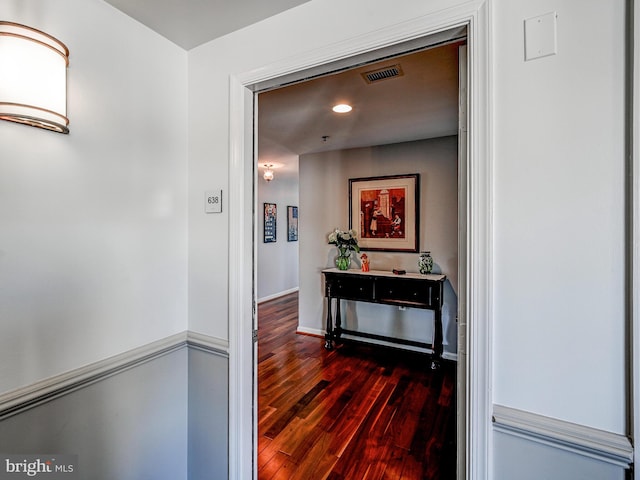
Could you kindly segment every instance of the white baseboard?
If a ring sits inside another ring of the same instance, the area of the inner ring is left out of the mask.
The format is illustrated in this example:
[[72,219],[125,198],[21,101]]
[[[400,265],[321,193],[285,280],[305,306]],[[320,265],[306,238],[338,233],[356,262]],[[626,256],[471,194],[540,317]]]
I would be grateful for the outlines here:
[[325,330],[316,329],[305,327],[298,326],[296,332],[296,333],[310,335],[316,336],[324,338],[325,334]]
[[447,351],[443,352],[442,357],[444,359],[456,362],[458,361],[458,355],[457,353],[445,352]]
[[185,331],[88,365],[57,375],[44,379],[33,384],[10,391],[0,395],[0,420],[8,417],[99,381],[126,370],[188,346],[228,357],[229,353],[229,346],[228,341],[194,332]]
[[299,287],[293,287],[293,288],[260,298],[257,301],[258,304],[271,300],[290,294],[299,291]]
[[494,430],[585,456],[624,468],[629,468],[633,461],[633,447],[630,441],[626,436],[601,430],[500,405],[493,405],[493,420]]
[[[362,337],[353,337],[348,335],[344,335],[345,338],[352,339],[367,343],[384,346],[388,346],[400,349],[419,352],[420,353],[430,353],[433,351],[427,348],[415,347],[391,342],[387,342],[382,340],[370,339]],[[324,338],[325,334],[324,330],[315,329],[311,328],[298,326],[297,333],[316,336]],[[442,358],[447,360],[456,361],[458,357],[457,353],[443,352]]]

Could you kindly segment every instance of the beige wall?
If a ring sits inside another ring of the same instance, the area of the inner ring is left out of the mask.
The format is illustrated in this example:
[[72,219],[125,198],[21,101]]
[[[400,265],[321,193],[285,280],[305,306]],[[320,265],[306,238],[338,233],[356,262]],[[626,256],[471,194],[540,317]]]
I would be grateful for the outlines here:
[[[262,177],[264,169],[260,169],[257,180],[257,210],[258,214],[257,237],[257,301],[267,300],[285,292],[289,292],[297,288],[299,284],[299,241],[288,241],[287,230],[287,206],[298,206],[299,202],[298,193],[298,179],[297,166],[298,160],[297,156],[290,159],[292,172],[275,171],[274,180],[267,183]],[[264,243],[264,226],[263,207],[264,203],[275,203],[277,207],[277,242]]]
[[[420,250],[431,250],[435,263],[435,270],[447,275],[443,321],[445,336],[445,352],[456,352],[457,266],[457,137],[445,137],[437,139],[305,155],[300,157],[300,204],[301,208],[300,235],[305,240],[300,243],[300,329],[317,333],[323,330],[326,314],[320,271],[325,268],[334,266],[335,247],[327,244],[327,236],[334,228],[347,229],[349,224],[348,179],[353,178],[418,173],[420,177]],[[378,305],[352,304],[347,317],[351,327],[379,334],[429,341],[432,335],[431,312],[413,309],[401,311],[394,307]],[[380,252],[368,252],[372,269],[389,270],[397,267],[417,273],[418,253]]]

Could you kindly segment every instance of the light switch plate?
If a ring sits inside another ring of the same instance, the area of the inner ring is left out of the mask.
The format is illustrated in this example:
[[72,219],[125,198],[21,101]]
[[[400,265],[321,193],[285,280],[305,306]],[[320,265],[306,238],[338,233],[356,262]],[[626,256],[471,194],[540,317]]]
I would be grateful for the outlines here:
[[528,61],[535,59],[557,54],[557,44],[556,11],[525,20],[524,24],[525,34],[525,60]]
[[212,190],[205,192],[205,213],[222,213],[222,190]]

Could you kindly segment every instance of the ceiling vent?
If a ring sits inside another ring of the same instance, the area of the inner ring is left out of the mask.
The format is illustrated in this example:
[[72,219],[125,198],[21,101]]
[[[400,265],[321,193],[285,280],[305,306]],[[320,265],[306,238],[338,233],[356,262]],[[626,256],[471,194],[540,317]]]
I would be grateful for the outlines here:
[[399,63],[394,65],[388,66],[378,69],[362,73],[362,76],[368,84],[374,83],[399,76],[403,76],[403,72]]

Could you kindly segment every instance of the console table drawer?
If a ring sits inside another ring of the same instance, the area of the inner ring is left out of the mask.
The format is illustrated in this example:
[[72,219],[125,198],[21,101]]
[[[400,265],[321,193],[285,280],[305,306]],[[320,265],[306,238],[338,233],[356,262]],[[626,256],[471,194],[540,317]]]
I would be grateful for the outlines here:
[[345,299],[371,301],[374,296],[374,283],[373,279],[365,278],[360,278],[355,282],[341,277],[328,275],[326,278],[326,296],[335,297],[339,297]]
[[376,300],[382,303],[394,303],[403,304],[407,306],[414,306],[420,308],[437,308],[440,304],[439,289],[422,282],[398,278],[393,280],[379,279],[376,286]]

